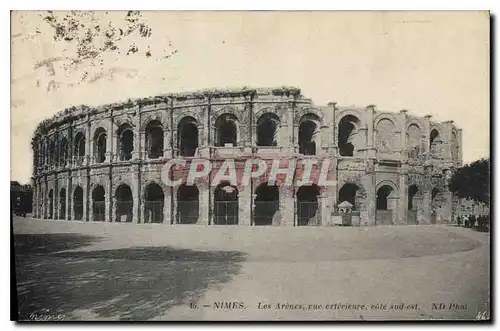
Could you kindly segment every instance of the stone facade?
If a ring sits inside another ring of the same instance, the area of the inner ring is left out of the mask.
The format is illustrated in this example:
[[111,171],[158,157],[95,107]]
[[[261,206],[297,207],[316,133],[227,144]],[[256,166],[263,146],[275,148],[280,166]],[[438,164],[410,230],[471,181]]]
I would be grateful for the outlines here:
[[[164,95],[93,108],[84,106],[67,109],[40,124],[33,137],[33,211],[34,217],[89,221],[157,222],[167,224],[187,223],[206,224],[238,224],[242,226],[265,224],[284,226],[307,225],[330,225],[332,217],[338,213],[337,206],[344,201],[351,202],[358,225],[448,223],[453,219],[453,200],[446,183],[453,169],[462,165],[462,131],[454,126],[452,121],[437,123],[432,121],[430,116],[416,117],[403,110],[396,113],[379,110],[372,104],[364,108],[342,107],[330,102],[327,106],[317,106],[302,96],[298,88],[255,89],[244,88],[239,90],[220,90]],[[182,155],[188,161],[194,157],[212,160],[215,169],[224,158],[235,158],[237,167],[248,158],[301,160],[315,156],[318,160],[329,159],[331,169],[336,175],[336,185],[309,190],[293,186],[278,186],[273,193],[258,193],[260,179],[255,178],[246,186],[240,185],[230,190],[213,187],[206,182],[200,182],[194,187],[168,187],[161,181],[162,166],[170,159]],[[316,209],[310,216],[300,216],[311,209],[304,209],[308,203]],[[257,214],[268,217],[267,221],[256,221]]]

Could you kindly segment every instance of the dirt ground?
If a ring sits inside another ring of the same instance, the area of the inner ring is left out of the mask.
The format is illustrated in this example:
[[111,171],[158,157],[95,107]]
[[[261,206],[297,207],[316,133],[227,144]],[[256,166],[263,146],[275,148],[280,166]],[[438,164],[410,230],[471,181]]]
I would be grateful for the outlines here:
[[447,319],[489,319],[489,282],[490,254],[489,234],[452,226],[417,226],[350,228],[299,227],[251,227],[143,224],[92,223],[14,218],[17,290],[20,318],[25,320],[364,320]]

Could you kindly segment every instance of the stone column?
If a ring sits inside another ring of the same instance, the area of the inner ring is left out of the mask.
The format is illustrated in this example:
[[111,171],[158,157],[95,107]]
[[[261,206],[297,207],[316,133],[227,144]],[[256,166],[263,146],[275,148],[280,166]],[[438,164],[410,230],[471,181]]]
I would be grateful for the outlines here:
[[330,146],[330,150],[329,154],[334,157],[337,157],[338,153],[338,137],[336,119],[336,102],[329,102],[328,105],[330,107],[332,114],[331,131],[330,129],[331,135]]
[[320,205],[321,218],[318,222],[319,227],[320,226],[325,226],[329,224],[330,224],[330,202],[329,193],[327,188],[325,188],[321,189],[321,192],[318,197],[318,201]]
[[210,197],[210,188],[208,184],[209,183],[198,184],[199,194],[199,215],[198,224],[203,225],[210,225],[209,220],[210,202],[211,204]]
[[113,193],[109,192],[109,196],[105,201],[105,222],[111,222],[120,221],[116,219],[116,200]]
[[114,125],[114,120],[112,110],[110,110],[110,116],[108,119],[108,126],[106,144],[105,162],[113,162],[117,159],[115,159],[114,150],[114,146],[117,142],[117,138]]
[[426,159],[430,159],[431,155],[430,146],[430,121],[432,117],[432,115],[427,115],[423,118],[425,118],[423,132],[423,140],[424,142],[422,147],[424,155],[426,155]]
[[408,224],[407,214],[408,206],[408,173],[407,169],[403,169],[399,176],[399,184],[400,190],[399,195],[400,199],[399,204],[398,223],[401,224]]
[[280,206],[279,207],[281,213],[282,219],[281,226],[292,226],[296,225],[297,221],[295,215],[295,190],[293,186],[280,186],[279,189]]
[[238,204],[239,209],[238,214],[239,219],[238,222],[239,225],[250,226],[251,224],[252,202],[252,194],[250,186],[244,186],[240,185],[237,187],[239,194]]
[[91,130],[91,124],[89,119],[87,119],[87,124],[85,132],[85,143],[86,141],[85,148],[85,156],[83,162],[83,166],[87,166],[92,163],[91,161],[94,153],[93,152],[93,142]]
[[367,128],[367,140],[368,157],[373,158],[377,157],[376,156],[376,152],[374,140],[374,125],[373,121],[374,119],[375,105],[368,105],[366,108],[365,119],[364,123],[365,121]]
[[372,173],[366,175],[364,180],[362,180],[363,185],[366,191],[367,195],[365,202],[366,204],[366,208],[365,212],[360,215],[360,224],[370,226],[377,225],[376,218],[376,173]]
[[423,220],[422,220],[424,224],[430,224],[431,222],[431,193],[430,191],[426,191],[423,196],[423,202],[422,200],[423,206]]
[[164,215],[163,220],[163,224],[170,225],[172,224],[173,217],[172,202],[172,187],[167,187],[164,191],[164,196],[163,215]]
[[463,145],[462,144],[463,138],[462,133],[462,129],[457,129],[457,133],[458,135],[457,137],[459,146],[458,151],[458,158],[459,162],[458,166],[461,166],[463,161],[462,148]]

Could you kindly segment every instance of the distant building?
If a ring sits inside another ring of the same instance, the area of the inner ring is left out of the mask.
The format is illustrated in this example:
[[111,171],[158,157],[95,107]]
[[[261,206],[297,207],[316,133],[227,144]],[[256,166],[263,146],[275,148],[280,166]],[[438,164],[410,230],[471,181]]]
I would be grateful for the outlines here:
[[31,185],[27,184],[23,185],[16,181],[11,181],[10,192],[11,190],[11,211],[17,214],[21,213],[23,214],[32,213],[32,206],[33,194]]
[[490,215],[489,207],[485,204],[468,199],[461,199],[457,204],[456,215],[465,218],[471,217],[473,214],[476,218],[479,216],[486,216]]

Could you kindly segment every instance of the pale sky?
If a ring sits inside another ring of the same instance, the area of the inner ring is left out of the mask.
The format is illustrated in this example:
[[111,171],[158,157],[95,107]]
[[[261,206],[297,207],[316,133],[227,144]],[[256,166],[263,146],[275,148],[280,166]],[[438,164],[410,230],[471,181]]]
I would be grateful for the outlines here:
[[[393,111],[408,109],[411,114],[422,116],[430,113],[435,121],[453,120],[463,131],[463,156],[466,163],[489,155],[489,17],[487,12],[197,12],[142,12],[143,19],[151,29],[151,38],[137,38],[137,54],[126,56],[126,51],[105,53],[101,69],[82,63],[75,71],[65,68],[74,49],[71,43],[53,41],[53,31],[37,12],[13,12],[12,17],[12,118],[11,179],[26,183],[32,175],[32,156],[30,142],[34,130],[40,121],[67,107],[81,104],[94,105],[170,92],[200,90],[205,88],[295,86],[301,88],[303,94],[319,106],[335,100],[340,106],[356,105],[362,107],[375,103],[378,110]],[[103,27],[110,20],[114,22],[123,19],[125,12],[101,13]],[[40,61],[59,58],[53,62],[53,71],[47,66],[36,66]],[[85,71],[94,79],[81,80]],[[57,83],[57,88],[48,89],[52,81]],[[144,56],[148,45],[152,56]],[[115,75],[102,75],[111,72]]]

